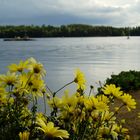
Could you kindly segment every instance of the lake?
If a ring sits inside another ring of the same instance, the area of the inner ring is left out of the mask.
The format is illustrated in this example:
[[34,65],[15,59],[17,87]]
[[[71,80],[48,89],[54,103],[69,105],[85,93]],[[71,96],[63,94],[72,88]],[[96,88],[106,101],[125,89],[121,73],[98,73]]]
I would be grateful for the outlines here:
[[117,74],[122,71],[133,70],[140,70],[140,37],[132,37],[128,40],[127,37],[88,37],[86,38],[37,38],[36,41],[4,41],[0,38],[0,73],[5,73],[7,70],[7,66],[11,63],[17,63],[22,59],[24,60],[30,57],[34,57],[35,58],[42,63],[43,63],[47,71],[46,81],[49,87],[54,91],[66,83],[72,81],[74,77],[74,72],[76,68],[79,68],[85,73],[88,85],[94,85],[96,88],[98,85],[98,81],[103,81],[113,73]]

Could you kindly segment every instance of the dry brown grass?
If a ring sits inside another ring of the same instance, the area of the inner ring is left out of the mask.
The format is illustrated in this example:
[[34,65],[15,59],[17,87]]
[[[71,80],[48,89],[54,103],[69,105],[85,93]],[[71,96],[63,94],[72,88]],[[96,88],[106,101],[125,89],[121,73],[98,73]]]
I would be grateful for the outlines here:
[[[118,120],[125,119],[126,121],[125,125],[124,126],[129,129],[131,138],[131,140],[139,140],[140,138],[140,118],[138,118],[138,114],[140,111],[140,91],[135,91],[137,92],[130,92],[130,93],[136,101],[137,103],[136,109],[131,111],[132,112],[128,112],[126,108],[122,108],[120,111],[120,112],[117,116]],[[113,108],[115,106],[120,106],[121,102],[117,100],[116,102],[115,100],[115,104],[110,107]]]

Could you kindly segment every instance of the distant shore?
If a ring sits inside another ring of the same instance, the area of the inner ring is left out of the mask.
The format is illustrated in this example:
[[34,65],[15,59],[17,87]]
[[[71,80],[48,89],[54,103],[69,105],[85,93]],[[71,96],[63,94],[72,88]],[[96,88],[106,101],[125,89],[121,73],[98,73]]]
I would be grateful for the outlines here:
[[81,24],[71,24],[69,25],[63,25],[59,26],[45,25],[40,26],[30,25],[27,26],[23,25],[13,26],[15,25],[8,25],[0,26],[0,38],[14,38],[18,36],[22,38],[26,35],[32,38],[51,37],[104,37],[129,36],[140,36],[140,27],[121,27],[103,26],[97,26]]

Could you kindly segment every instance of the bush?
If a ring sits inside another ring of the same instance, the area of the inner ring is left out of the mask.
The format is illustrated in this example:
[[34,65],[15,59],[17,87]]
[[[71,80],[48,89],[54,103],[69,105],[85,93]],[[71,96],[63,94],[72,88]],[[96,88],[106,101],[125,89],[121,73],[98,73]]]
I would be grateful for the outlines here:
[[[79,140],[90,140],[109,139],[113,140],[118,139],[125,140],[129,139],[128,130],[129,129],[123,128],[124,120],[120,121],[116,118],[116,114],[125,107],[130,111],[136,107],[136,103],[132,96],[128,94],[123,93],[119,88],[112,84],[105,86],[101,89],[103,93],[102,95],[93,96],[92,93],[93,86],[89,86],[91,87],[90,93],[85,93],[85,78],[83,73],[78,69],[75,74],[75,78],[74,79],[53,93],[43,79],[45,77],[46,73],[42,64],[38,62],[35,59],[31,58],[16,64],[10,64],[8,73],[4,75],[0,75],[0,139],[5,140],[26,140],[30,139],[33,140],[37,139],[44,140],[60,139]],[[69,91],[65,91],[64,95],[60,98],[56,96],[62,89],[69,85],[75,83],[77,86],[77,90],[72,94],[69,93]],[[123,102],[119,106],[115,107],[113,112],[110,112],[109,108],[115,99],[119,99]],[[41,98],[44,103],[44,112],[38,112],[38,99]],[[49,105],[51,112],[48,116],[47,114],[46,103]]]
[[106,81],[105,85],[108,84],[115,84],[117,86],[121,87],[122,90],[126,92],[133,90],[139,90],[140,88],[140,72],[138,71],[123,71],[117,75],[111,75],[111,78],[107,78]]

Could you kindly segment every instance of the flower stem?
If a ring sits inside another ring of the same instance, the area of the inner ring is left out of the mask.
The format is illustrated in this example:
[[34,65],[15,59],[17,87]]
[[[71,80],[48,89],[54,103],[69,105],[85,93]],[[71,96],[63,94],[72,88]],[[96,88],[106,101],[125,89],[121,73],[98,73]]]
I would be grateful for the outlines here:
[[53,96],[53,93],[51,89],[46,85],[46,87]]
[[89,96],[89,98],[94,87],[92,85],[90,87]]
[[62,87],[53,93],[53,97],[55,97],[56,94],[61,90],[67,86],[73,83],[75,81],[71,81],[73,82],[70,82],[66,84]]
[[30,74],[30,75],[24,87],[25,89],[28,84],[33,74]]
[[46,98],[45,94],[43,94],[44,106],[44,112],[46,115],[46,105],[45,98],[46,100],[45,96]]

